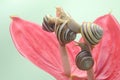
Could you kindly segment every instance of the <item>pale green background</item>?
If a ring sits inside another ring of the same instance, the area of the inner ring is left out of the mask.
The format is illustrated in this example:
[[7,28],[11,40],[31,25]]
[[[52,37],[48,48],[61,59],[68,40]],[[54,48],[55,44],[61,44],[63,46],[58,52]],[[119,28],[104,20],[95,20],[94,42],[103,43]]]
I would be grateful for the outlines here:
[[55,7],[58,5],[62,6],[77,22],[90,21],[92,22],[93,21],[99,16],[103,15],[110,12],[112,9],[112,13],[118,20],[120,23],[120,0],[0,0],[0,80],[55,80],[54,78],[45,72],[34,65],[26,59],[21,56],[15,48],[11,39],[9,31],[9,27],[11,20],[9,17],[11,15],[16,15],[30,21],[37,22],[35,23],[41,24],[43,16],[48,13],[53,15],[54,17],[55,13]]

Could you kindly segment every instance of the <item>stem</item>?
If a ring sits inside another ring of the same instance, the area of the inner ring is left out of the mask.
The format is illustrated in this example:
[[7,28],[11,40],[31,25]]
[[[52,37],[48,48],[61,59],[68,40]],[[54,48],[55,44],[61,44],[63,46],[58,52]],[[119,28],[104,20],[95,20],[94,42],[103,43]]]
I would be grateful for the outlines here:
[[[87,71],[88,80],[95,80],[94,74],[93,67],[91,69]],[[93,49],[93,46],[89,45],[88,45],[90,53]]]
[[71,72],[71,70],[68,57],[67,52],[65,46],[64,44],[64,46],[60,45],[60,50],[62,61],[62,63],[65,75],[70,76]]
[[69,22],[68,26],[72,31],[77,33],[81,33],[81,32],[80,28],[81,30],[81,25],[76,22],[76,21],[71,18],[69,18],[69,20],[68,24]]
[[88,80],[95,80],[93,68],[91,68],[91,69],[87,71]]
[[69,80],[73,80],[73,78],[71,76]]
[[68,26],[73,32],[80,33],[81,29],[80,31],[81,24],[80,26],[76,21],[72,19],[70,15],[65,12],[62,8],[58,6],[57,8],[56,6],[56,13],[57,17],[58,17],[63,20],[68,20],[69,22],[68,21]]

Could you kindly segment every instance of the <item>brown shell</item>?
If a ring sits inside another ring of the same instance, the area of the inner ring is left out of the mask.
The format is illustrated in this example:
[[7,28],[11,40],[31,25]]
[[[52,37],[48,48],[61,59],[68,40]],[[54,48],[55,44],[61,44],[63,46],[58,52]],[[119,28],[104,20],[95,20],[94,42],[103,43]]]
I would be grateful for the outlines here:
[[67,23],[67,21],[64,22],[64,23],[58,26],[56,26],[55,31],[55,32],[57,36],[57,38],[61,45],[65,45],[65,44],[70,42],[74,40],[76,37],[76,33],[72,31],[72,30],[68,28]]
[[76,57],[76,64],[79,69],[84,70],[88,70],[92,68],[94,64],[94,61],[92,57],[90,52],[85,50],[83,51],[81,51]]
[[43,30],[50,32],[54,32],[55,23],[50,23],[49,20],[50,22],[49,18],[50,19],[48,15],[44,17],[43,20],[42,26]]
[[83,37],[88,44],[93,45],[98,44],[102,37],[103,33],[103,31],[101,27],[93,23],[88,22],[84,22],[83,24],[82,22],[81,29],[81,33]]

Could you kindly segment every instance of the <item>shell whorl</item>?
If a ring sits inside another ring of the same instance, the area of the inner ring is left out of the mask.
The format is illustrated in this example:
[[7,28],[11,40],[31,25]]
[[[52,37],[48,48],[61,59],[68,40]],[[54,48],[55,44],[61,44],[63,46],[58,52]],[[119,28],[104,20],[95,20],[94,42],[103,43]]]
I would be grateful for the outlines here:
[[66,20],[65,22],[57,26],[56,25],[55,32],[57,36],[57,38],[61,45],[63,45],[72,41],[76,38],[76,33],[74,32],[68,27],[67,22]]
[[83,37],[88,44],[93,45],[98,44],[101,38],[102,38],[103,32],[102,28],[99,26],[93,23],[88,22],[84,22],[83,24],[82,22],[81,29],[81,33]]
[[51,20],[52,18],[52,16],[48,15],[46,15],[43,19],[43,21],[42,26],[43,30],[50,32],[54,32],[55,23],[49,22],[53,20]]
[[81,53],[80,51],[76,57],[76,64],[79,69],[84,70],[88,70],[92,68],[94,64],[94,61],[92,57],[90,52],[85,50],[82,50]]
[[76,32],[73,32],[68,26],[68,21],[66,20],[60,20],[59,18],[55,18],[49,15],[48,15],[44,17],[43,20],[42,26],[43,30],[47,31],[48,32],[55,32],[58,40],[61,45],[65,45],[65,44],[70,42],[74,40],[76,37]]

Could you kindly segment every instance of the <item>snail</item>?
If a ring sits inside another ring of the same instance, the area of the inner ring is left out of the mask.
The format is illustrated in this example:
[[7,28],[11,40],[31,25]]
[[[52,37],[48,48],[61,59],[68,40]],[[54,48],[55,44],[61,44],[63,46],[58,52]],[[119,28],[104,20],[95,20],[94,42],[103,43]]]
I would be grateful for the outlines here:
[[101,39],[103,35],[103,31],[101,27],[96,24],[88,22],[84,22],[84,24],[83,22],[80,28],[80,32],[82,36],[85,41],[85,43],[78,43],[78,44],[81,48],[81,53],[80,51],[76,57],[76,64],[79,69],[84,70],[89,70],[93,67],[94,63],[94,61],[91,54],[91,50],[93,47],[94,46],[99,43],[99,42]]
[[55,32],[57,36],[57,38],[61,45],[63,45],[72,41],[76,38],[76,32],[74,32],[68,27],[67,22],[66,20],[64,23],[58,26],[56,26]]
[[80,52],[79,53],[76,57],[76,64],[79,69],[84,70],[88,70],[92,68],[94,64],[94,61],[92,57],[90,52],[85,50]]
[[75,35],[78,33],[81,33],[83,38],[87,44],[91,45],[92,46],[96,45],[97,44],[98,44],[102,37],[103,33],[103,32],[102,28],[98,25],[93,23],[87,22],[83,22],[81,25],[74,21],[71,17],[71,16],[64,12],[64,11],[61,7],[57,7],[56,10],[57,17],[53,17],[49,15],[45,16],[43,19],[43,24],[42,22],[43,28],[43,29],[49,32],[55,32],[60,43],[61,44],[65,44],[75,39]]
[[70,23],[74,21],[71,19],[70,18],[65,12],[64,14],[64,10],[61,15],[58,16],[60,17],[53,17],[49,15],[46,15],[43,19],[42,27],[45,31],[50,32],[55,32],[58,40],[60,44],[60,45],[64,45],[72,41],[76,38],[76,32],[73,31],[75,30],[72,30],[70,26],[73,25]]
[[94,45],[98,44],[102,37],[103,33],[103,31],[101,27],[93,23],[88,22],[84,22],[84,24],[83,22],[80,28],[80,32],[82,36],[85,41],[85,43],[78,43],[78,44],[81,48],[81,53],[80,51],[76,57],[76,64],[79,69],[84,70],[89,70],[93,67],[94,63],[94,61],[91,54],[91,50],[93,47],[91,46],[96,46]]
[[75,21],[67,14],[64,12],[62,8],[58,7],[56,10],[57,17],[53,17],[49,15],[46,15],[43,19],[42,28],[46,31],[51,32],[55,32],[55,33],[60,44],[60,51],[62,58],[63,67],[65,72],[69,77],[70,75],[70,66],[66,50],[65,45],[66,44],[72,41],[76,38],[76,34],[78,33],[82,33],[81,34],[85,42],[83,43],[79,43],[79,45],[81,48],[81,50],[77,55],[75,60],[76,64],[77,67],[82,70],[87,70],[88,80],[95,80],[94,77],[94,73],[92,68],[94,64],[94,61],[92,57],[91,51],[93,47],[94,46],[99,43],[102,37],[103,33],[103,32],[102,28],[98,25],[93,23],[87,22],[82,23],[81,25],[79,24]]
[[76,32],[73,32],[68,26],[68,20],[63,20],[59,18],[53,18],[52,16],[48,15],[44,17],[43,20],[42,26],[44,26],[42,28],[46,31],[51,32],[55,32],[58,40],[61,45],[65,45],[65,44],[70,42],[74,40],[76,37]]
[[[66,76],[70,76],[71,71],[68,57],[67,51],[65,47],[66,44],[72,41],[76,38],[76,32],[75,32],[70,29],[68,23],[69,25],[69,16],[65,15],[67,14],[65,13],[64,12],[61,8],[57,8],[57,13],[58,11],[57,17],[53,17],[48,15],[43,18],[42,28],[46,31],[49,32],[55,32],[55,33],[60,44],[59,47],[60,52],[63,66],[64,72]],[[60,15],[59,13],[60,11]]]
[[77,67],[82,70],[88,70],[92,68],[94,64],[94,60],[93,59],[89,48],[86,44],[82,43],[78,43],[78,44],[81,48],[82,49],[77,55],[75,60],[76,64]]
[[82,23],[80,30],[80,31],[82,35],[82,36],[86,42],[87,43],[90,45],[94,45],[98,44],[102,37],[103,33],[103,31],[101,27],[96,24],[88,22],[83,22],[85,23]]
[[54,19],[52,16],[48,15],[46,15],[43,19],[43,21],[42,26],[43,30],[50,32],[54,32],[55,23],[51,21],[55,20]]

